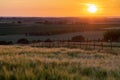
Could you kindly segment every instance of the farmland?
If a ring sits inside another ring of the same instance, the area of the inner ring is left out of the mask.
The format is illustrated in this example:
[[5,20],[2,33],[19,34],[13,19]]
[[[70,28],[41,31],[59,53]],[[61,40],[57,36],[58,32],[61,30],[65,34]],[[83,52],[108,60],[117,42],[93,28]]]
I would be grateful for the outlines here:
[[[48,39],[49,39],[53,41],[59,40],[58,41],[62,40],[62,41],[66,40],[70,40],[74,37],[80,35],[82,35],[85,39],[86,40],[103,40],[103,35],[107,30],[112,29],[120,29],[119,19],[111,18],[95,18],[92,20],[88,18],[39,18],[41,17],[35,18],[30,18],[14,17],[16,18],[8,17],[9,18],[2,17],[4,18],[0,18],[0,41],[4,41],[8,42],[17,43],[18,40],[24,38],[31,42],[36,41],[44,41]],[[93,23],[90,23],[91,22]]]
[[4,17],[2,18],[1,16],[0,21],[0,34],[3,35],[17,34],[34,33],[40,33],[42,35],[49,35],[47,34],[53,35],[66,33],[77,32],[93,30],[94,31],[100,30],[104,30],[106,28],[119,28],[120,26],[119,21],[120,21],[119,17],[118,19],[114,18],[93,18],[95,19],[83,18],[73,17],[73,18],[68,17],[62,18],[63,17],[59,18],[54,18],[44,17],[46,18],[36,17],[32,18],[28,17]]
[[30,25],[20,24],[1,24],[0,22],[0,33],[1,35],[4,34],[8,35],[13,34],[18,34],[33,33],[40,33],[44,35],[50,34],[53,35],[67,33],[75,32],[88,31],[92,30],[93,31],[97,31],[104,30],[104,28],[112,28],[110,27],[114,28],[112,27],[117,28],[115,27],[119,28],[120,26],[120,24],[115,24],[117,25],[111,24],[93,24],[95,25],[89,24],[75,24],[71,25],[67,24],[62,25],[50,24],[48,25],[47,23],[46,25],[40,24],[34,24]]
[[120,25],[118,24],[115,25],[111,24],[112,25],[108,24],[93,24],[95,25],[89,24],[74,24],[68,25],[70,24],[63,24],[65,25],[61,24],[60,25],[52,24],[30,24],[32,25],[28,24],[12,24],[8,23],[6,24],[0,23],[0,41],[13,41],[11,42],[16,43],[18,39],[24,38],[28,39],[30,41],[39,40],[43,41],[47,39],[56,40],[71,40],[71,38],[78,35],[82,35],[85,39],[94,40],[103,39],[103,35],[106,30],[107,32],[107,29],[112,28],[119,28]]
[[[116,29],[119,33],[120,26],[119,22],[120,20],[120,19],[108,18],[98,19],[94,20],[90,19],[70,18],[0,18],[0,73],[0,80],[119,80],[120,78],[120,49],[119,34],[114,30],[112,29]],[[114,39],[114,35],[112,35],[113,38],[109,37],[109,35],[105,42],[104,37],[104,33],[109,30],[113,30],[115,32],[115,36],[118,35],[117,39],[119,39],[115,41],[111,41]]]
[[119,62],[120,60],[120,56],[118,53],[117,55],[109,53],[110,52],[100,52],[96,50],[87,50],[79,48],[49,48],[33,47],[26,45],[15,45],[11,46],[0,46],[0,80],[119,80],[120,78],[120,66]]

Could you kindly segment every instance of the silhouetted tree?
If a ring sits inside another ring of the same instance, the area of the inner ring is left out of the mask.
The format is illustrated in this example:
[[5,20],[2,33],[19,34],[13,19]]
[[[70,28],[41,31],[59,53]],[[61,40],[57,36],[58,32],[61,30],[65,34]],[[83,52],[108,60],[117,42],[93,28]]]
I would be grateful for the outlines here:
[[85,41],[85,38],[83,36],[79,35],[80,36],[76,36],[72,38],[72,41],[75,42],[81,42]]
[[30,43],[27,39],[23,38],[24,39],[20,39],[16,42],[19,44],[29,44]]
[[43,42],[52,42],[52,40],[48,39],[47,39]]
[[13,43],[14,42],[10,41],[6,43],[9,45],[12,45]]
[[37,40],[37,42],[43,42],[41,40]]
[[0,41],[0,45],[7,45],[7,42],[5,41]]
[[21,21],[17,21],[18,25],[19,24],[23,23]]
[[114,41],[116,42],[120,41],[119,38],[120,40],[120,30],[110,30],[104,33],[104,41]]

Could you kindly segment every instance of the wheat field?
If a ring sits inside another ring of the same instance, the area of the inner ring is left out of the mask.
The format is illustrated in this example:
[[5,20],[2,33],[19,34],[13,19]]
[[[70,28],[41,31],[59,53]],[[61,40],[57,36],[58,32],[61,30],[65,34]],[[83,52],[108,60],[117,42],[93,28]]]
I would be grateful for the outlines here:
[[118,53],[117,55],[111,54],[107,52],[100,52],[93,50],[87,50],[71,48],[40,48],[28,46],[12,45],[14,46],[0,46],[0,80],[119,80],[120,78],[120,56]]

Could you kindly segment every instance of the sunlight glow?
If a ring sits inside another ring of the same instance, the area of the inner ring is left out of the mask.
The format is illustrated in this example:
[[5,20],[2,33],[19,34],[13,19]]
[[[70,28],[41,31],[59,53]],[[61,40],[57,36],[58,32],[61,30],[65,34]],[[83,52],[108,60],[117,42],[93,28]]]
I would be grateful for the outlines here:
[[87,4],[88,8],[88,10],[87,8],[88,12],[92,13],[96,13],[98,9],[96,5],[94,4]]

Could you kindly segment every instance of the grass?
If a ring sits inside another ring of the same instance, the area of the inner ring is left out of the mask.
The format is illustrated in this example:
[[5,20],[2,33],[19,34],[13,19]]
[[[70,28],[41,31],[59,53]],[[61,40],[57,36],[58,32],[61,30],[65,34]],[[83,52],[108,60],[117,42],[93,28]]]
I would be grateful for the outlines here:
[[77,49],[71,48],[73,49],[65,48],[39,48],[27,46],[20,46],[14,45],[16,46],[0,46],[0,80],[119,80],[120,78],[120,54],[116,55],[94,51],[95,50],[87,50]]
[[13,23],[7,24],[1,23],[0,26],[0,34],[3,35],[18,34],[33,33],[33,32],[36,33],[36,32],[41,33],[39,32],[46,34],[51,33],[53,35],[67,33],[76,32],[80,32],[86,30],[86,31],[93,30],[98,31],[96,30],[101,30],[105,28],[111,28],[120,26],[120,24],[96,24],[92,25],[88,24],[60,24],[62,25],[54,24],[34,24],[30,25],[20,24],[11,24]]

